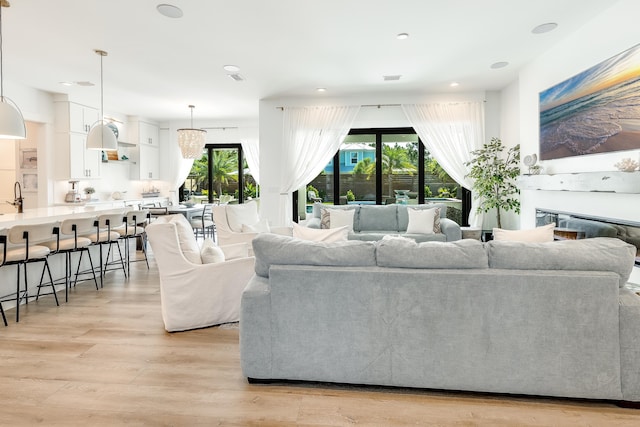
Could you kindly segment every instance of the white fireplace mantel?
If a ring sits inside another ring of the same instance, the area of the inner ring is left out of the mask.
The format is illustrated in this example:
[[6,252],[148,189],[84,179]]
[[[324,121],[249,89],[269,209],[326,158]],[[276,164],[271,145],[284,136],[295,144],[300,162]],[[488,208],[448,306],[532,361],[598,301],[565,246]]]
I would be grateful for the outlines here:
[[542,175],[522,175],[518,177],[518,187],[522,190],[568,191],[624,193],[640,194],[640,171],[629,172],[611,171],[606,172],[591,172],[567,173]]

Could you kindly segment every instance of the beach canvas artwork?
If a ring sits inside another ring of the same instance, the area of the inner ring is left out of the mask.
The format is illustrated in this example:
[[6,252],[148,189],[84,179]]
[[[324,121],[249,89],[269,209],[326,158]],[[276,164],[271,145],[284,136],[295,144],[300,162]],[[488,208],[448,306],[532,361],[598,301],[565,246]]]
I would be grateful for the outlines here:
[[546,160],[591,154],[640,149],[640,44],[631,48],[540,93],[540,160]]

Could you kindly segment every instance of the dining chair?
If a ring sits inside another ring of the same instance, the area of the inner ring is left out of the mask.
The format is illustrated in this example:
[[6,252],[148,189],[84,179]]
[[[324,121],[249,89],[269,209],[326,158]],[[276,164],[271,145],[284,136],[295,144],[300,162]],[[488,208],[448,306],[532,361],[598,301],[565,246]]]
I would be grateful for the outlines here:
[[192,215],[189,221],[194,231],[196,238],[200,235],[204,238],[211,237],[215,242],[215,224],[213,216],[212,208],[212,204],[203,204],[203,209],[200,214]]

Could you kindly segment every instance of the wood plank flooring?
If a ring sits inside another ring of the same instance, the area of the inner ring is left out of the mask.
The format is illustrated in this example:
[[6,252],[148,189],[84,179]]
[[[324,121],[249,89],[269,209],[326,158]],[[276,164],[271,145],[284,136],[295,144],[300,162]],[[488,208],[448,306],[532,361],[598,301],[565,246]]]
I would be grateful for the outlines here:
[[640,426],[640,410],[620,408],[609,403],[420,390],[356,387],[319,384],[287,384],[251,385],[243,378],[239,365],[238,329],[227,326],[170,334],[163,331],[157,269],[152,259],[150,271],[143,263],[132,264],[132,278],[126,281],[119,272],[108,273],[103,290],[97,291],[89,281],[71,292],[69,302],[56,307],[51,296],[29,304],[21,313],[21,323],[15,324],[12,310],[8,310],[9,327],[0,326],[0,426],[37,425],[75,425],[108,426],[118,425],[187,426],[410,426]]

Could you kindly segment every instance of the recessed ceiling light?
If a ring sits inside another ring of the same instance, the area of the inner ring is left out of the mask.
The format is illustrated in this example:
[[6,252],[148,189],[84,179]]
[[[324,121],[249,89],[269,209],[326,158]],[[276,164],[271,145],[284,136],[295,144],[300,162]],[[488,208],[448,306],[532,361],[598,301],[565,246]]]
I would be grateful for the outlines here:
[[156,6],[157,11],[164,16],[171,18],[180,18],[184,15],[183,14],[182,10],[176,6],[168,4],[160,4]]
[[451,82],[450,85],[450,87],[455,87],[459,86],[459,83],[457,82]]
[[408,33],[400,33],[396,35],[397,39],[402,40],[406,39],[410,36],[409,35]]
[[327,89],[323,87],[320,87],[316,88],[316,91],[319,92],[326,92],[327,90]]
[[95,86],[95,84],[89,81],[76,81],[75,84],[79,86],[84,86],[88,87],[91,86]]
[[234,65],[225,65],[224,64],[223,69],[228,72],[236,73],[240,71],[240,69],[238,66]]
[[500,61],[492,64],[491,64],[490,68],[493,69],[498,69],[506,67],[510,64],[509,63],[505,61]]
[[66,86],[71,86],[75,83],[71,82],[63,81],[64,82],[59,82],[59,84]]
[[383,78],[384,81],[395,81],[400,80],[401,76],[402,75],[384,75]]
[[557,28],[558,24],[556,23],[544,23],[533,28],[531,32],[535,34],[541,34],[549,32]]

